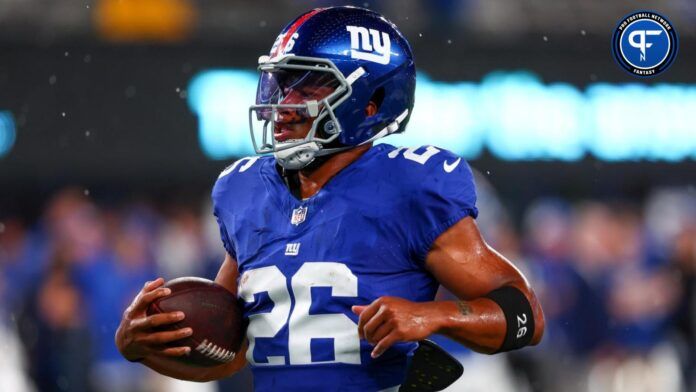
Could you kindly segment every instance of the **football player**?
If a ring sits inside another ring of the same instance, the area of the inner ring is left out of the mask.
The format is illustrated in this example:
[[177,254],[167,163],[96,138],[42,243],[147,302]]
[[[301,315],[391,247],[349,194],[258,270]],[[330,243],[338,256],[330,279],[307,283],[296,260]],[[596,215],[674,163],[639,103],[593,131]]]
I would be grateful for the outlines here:
[[[539,343],[544,330],[543,312],[525,277],[511,263],[486,244],[476,225],[476,197],[471,170],[463,159],[444,149],[432,146],[405,148],[372,142],[390,134],[403,132],[414,107],[415,70],[411,47],[395,25],[371,10],[349,7],[315,9],[298,17],[282,30],[268,55],[259,58],[260,77],[255,105],[250,108],[251,137],[257,153],[274,155],[242,158],[221,173],[213,189],[214,211],[227,254],[215,281],[240,297],[248,324],[245,355],[238,355],[232,363],[209,369],[188,367],[168,358],[187,354],[187,347],[171,348],[163,344],[192,334],[189,329],[154,333],[151,327],[177,321],[186,315],[173,313],[146,317],[144,311],[153,300],[168,293],[161,278],[147,284],[124,314],[116,339],[120,351],[128,360],[138,360],[162,374],[186,380],[205,381],[225,377],[250,364],[256,391],[321,390],[366,391],[397,390],[405,377],[409,360],[419,341],[435,333],[444,334],[479,352],[493,354]],[[432,301],[440,284],[459,297],[459,301]]]

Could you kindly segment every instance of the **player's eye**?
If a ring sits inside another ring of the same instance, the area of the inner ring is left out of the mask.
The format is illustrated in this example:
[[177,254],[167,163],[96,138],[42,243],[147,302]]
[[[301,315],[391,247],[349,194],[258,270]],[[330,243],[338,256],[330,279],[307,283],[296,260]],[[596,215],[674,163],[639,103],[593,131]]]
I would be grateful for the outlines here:
[[283,88],[282,91],[282,96],[283,98],[288,96],[292,94],[297,97],[302,98],[306,98],[311,97],[314,95],[314,91],[312,89],[304,88],[296,89],[298,88]]

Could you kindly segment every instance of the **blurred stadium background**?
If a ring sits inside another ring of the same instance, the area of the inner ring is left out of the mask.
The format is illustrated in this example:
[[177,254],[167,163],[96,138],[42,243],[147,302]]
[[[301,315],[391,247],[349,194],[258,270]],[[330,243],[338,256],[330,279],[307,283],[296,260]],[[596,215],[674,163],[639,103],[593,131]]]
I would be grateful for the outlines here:
[[[696,2],[689,0],[622,1],[540,0],[333,1],[113,0],[0,0],[0,350],[0,390],[93,391],[249,390],[250,378],[246,372],[219,383],[196,385],[173,382],[121,359],[112,342],[122,310],[145,281],[159,274],[167,278],[187,275],[213,277],[223,256],[207,196],[218,173],[233,160],[252,153],[247,130],[247,108],[254,96],[256,59],[269,48],[281,26],[310,7],[343,4],[361,5],[380,11],[397,24],[413,44],[419,73],[416,109],[406,134],[384,141],[403,145],[436,144],[466,156],[477,173],[481,213],[479,222],[489,242],[525,271],[541,298],[547,317],[547,333],[540,347],[491,357],[470,353],[454,344],[441,341],[464,362],[466,371],[456,391],[696,391]],[[609,39],[618,19],[637,8],[656,10],[671,19],[680,37],[680,53],[671,69],[654,79],[638,80],[621,71],[610,56]]]

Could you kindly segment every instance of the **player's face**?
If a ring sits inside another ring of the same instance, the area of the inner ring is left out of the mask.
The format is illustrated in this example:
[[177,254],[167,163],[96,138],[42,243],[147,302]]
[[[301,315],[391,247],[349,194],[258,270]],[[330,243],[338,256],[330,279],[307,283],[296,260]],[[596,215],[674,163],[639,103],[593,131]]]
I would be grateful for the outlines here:
[[[301,107],[309,101],[317,101],[319,112],[323,109],[323,101],[335,91],[339,84],[335,77],[331,73],[316,71],[306,71],[282,70],[284,71],[269,72],[262,74],[257,97],[257,103],[268,103],[281,105],[277,110],[274,117],[268,110],[262,111],[261,116],[268,120],[273,116],[273,123],[274,137],[277,142],[284,142],[297,139],[304,139],[311,129],[316,117],[310,116],[306,108]],[[282,105],[301,105],[297,107],[287,108]]]
[[[279,111],[276,120],[274,130],[274,137],[278,142],[282,142],[293,139],[302,139],[306,137],[310,130],[316,118],[308,116],[303,110],[284,109]],[[307,85],[297,88],[289,89],[280,104],[301,104],[313,100],[319,101],[332,93],[335,89],[330,86],[314,86]]]

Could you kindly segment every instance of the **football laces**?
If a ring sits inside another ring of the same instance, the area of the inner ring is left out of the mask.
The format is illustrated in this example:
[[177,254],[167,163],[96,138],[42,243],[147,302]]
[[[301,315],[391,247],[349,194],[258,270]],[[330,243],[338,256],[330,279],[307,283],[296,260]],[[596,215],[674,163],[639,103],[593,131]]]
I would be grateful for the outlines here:
[[196,347],[196,351],[197,351],[206,357],[219,362],[227,363],[233,360],[236,354],[234,351],[228,350],[221,347],[211,342],[206,339]]

